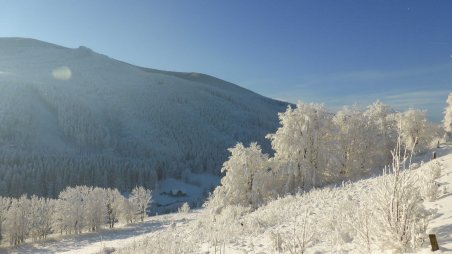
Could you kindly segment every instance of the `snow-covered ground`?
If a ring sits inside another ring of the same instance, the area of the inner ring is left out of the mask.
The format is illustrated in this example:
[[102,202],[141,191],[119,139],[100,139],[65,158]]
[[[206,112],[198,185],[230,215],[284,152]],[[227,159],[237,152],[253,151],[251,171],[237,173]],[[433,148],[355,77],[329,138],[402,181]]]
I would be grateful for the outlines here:
[[[289,245],[297,240],[296,236],[301,234],[302,226],[307,225],[308,230],[327,230],[331,223],[341,223],[341,213],[355,213],[359,211],[347,211],[347,203],[360,198],[376,185],[380,177],[376,177],[337,187],[313,190],[308,193],[278,199],[250,213],[239,207],[228,208],[218,215],[207,209],[201,209],[186,213],[176,213],[149,217],[144,223],[120,226],[116,229],[73,236],[53,236],[48,240],[35,243],[28,243],[15,248],[4,248],[0,253],[109,253],[113,251],[119,253],[276,253],[279,245]],[[438,253],[452,253],[452,145],[447,145],[437,149],[438,159],[427,162],[429,153],[425,155],[425,163],[411,173],[415,174],[422,173],[431,168],[432,163],[440,162],[442,166],[441,177],[437,180],[440,184],[438,199],[432,202],[424,202],[425,207],[432,213],[428,226],[427,232],[436,234],[441,249]],[[338,232],[337,238],[328,238],[332,234],[325,234],[323,240],[308,244],[307,253],[365,253],[365,249],[354,240],[354,236]],[[415,253],[429,253],[430,249],[428,241]],[[307,216],[314,218],[308,224],[304,223]],[[382,253],[377,247],[371,253]]]
[[[425,202],[424,204],[427,209],[433,209],[435,212],[433,219],[429,223],[427,233],[436,234],[440,246],[440,250],[444,253],[452,253],[452,153],[452,148],[449,146],[438,150],[439,157],[437,160],[443,164],[442,174],[438,181],[440,185],[440,196],[435,202]],[[425,248],[418,253],[430,253],[430,248]]]
[[159,182],[158,188],[154,194],[151,209],[152,214],[159,213],[168,213],[177,211],[183,203],[187,202],[192,207],[201,207],[205,200],[213,189],[220,184],[220,177],[209,174],[199,174],[188,172],[186,172],[181,180],[169,178]]
[[128,225],[118,225],[117,229],[109,230],[103,230],[93,233],[86,233],[79,235],[60,236],[56,235],[50,236],[49,239],[36,243],[28,243],[12,248],[0,248],[0,253],[97,253],[106,248],[118,248],[139,242],[149,236],[157,233],[167,228],[174,222],[182,224],[186,223],[196,217],[198,213],[191,213],[186,216],[181,216],[177,214],[164,215],[154,216],[149,218],[143,223]]

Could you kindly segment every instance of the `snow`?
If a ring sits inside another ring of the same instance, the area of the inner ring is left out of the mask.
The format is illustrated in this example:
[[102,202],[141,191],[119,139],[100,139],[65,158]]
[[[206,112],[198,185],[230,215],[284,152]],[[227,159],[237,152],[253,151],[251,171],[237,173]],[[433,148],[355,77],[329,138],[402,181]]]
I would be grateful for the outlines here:
[[[73,236],[53,236],[53,239],[46,240],[35,244],[29,243],[18,246],[14,248],[8,248],[0,249],[0,253],[97,253],[105,247],[116,248],[138,242],[155,233],[160,230],[164,230],[170,226],[175,220],[174,216],[170,215],[161,215],[148,218],[145,222],[131,225],[123,225],[116,229],[108,230],[104,230],[94,233],[89,233]],[[180,222],[178,223],[185,223],[183,218],[177,218]],[[195,214],[188,214],[186,221]]]
[[[206,208],[194,210],[188,213],[176,213],[164,215],[152,216],[143,223],[128,225],[123,225],[116,229],[84,234],[76,236],[52,236],[51,239],[35,243],[28,243],[15,248],[5,248],[0,253],[96,253],[112,251],[116,253],[215,253],[275,253],[275,247],[279,240],[290,238],[293,231],[299,230],[298,226],[305,216],[319,216],[315,228],[326,227],[328,219],[320,216],[327,214],[328,210],[344,212],[336,206],[355,199],[374,186],[380,177],[375,177],[331,188],[318,189],[307,193],[280,198],[250,213],[238,207],[233,207],[219,215],[214,214]],[[439,162],[443,165],[441,176],[438,180],[440,184],[440,194],[437,200],[430,202],[424,201],[425,207],[433,212],[433,216],[429,222],[427,232],[435,232],[441,249],[437,253],[452,253],[452,143],[436,149],[438,159],[430,161],[425,160],[420,167],[411,172],[411,174],[421,173],[429,169],[432,163]],[[307,253],[362,253],[366,252],[351,237],[345,234],[340,236],[340,243],[331,245],[324,242],[315,243],[307,249]],[[431,253],[428,243],[414,253]],[[170,180],[167,184],[168,189],[175,187],[176,182]],[[384,253],[375,248],[371,253]],[[179,187],[190,193],[190,188]],[[304,213],[309,209],[309,214]]]
[[156,192],[153,196],[153,200],[152,209],[153,213],[160,213],[175,212],[184,202],[188,202],[191,207],[200,207],[203,203],[208,195],[220,182],[220,177],[209,174],[198,174],[189,172],[185,172],[183,179],[168,178],[159,182]]
[[[440,252],[434,252],[437,253],[452,253],[452,154],[437,158],[444,166],[441,177],[439,178],[440,190],[441,195],[435,202],[425,202],[426,208],[435,210],[435,216],[429,223],[427,231],[428,234],[432,233],[436,234],[437,239],[440,246]],[[443,147],[438,152],[439,156],[452,152],[450,147]],[[418,252],[421,253],[430,253],[429,247]]]
[[[264,148],[270,144],[263,137],[277,128],[276,112],[283,110],[287,104],[271,100],[229,83],[203,74],[160,71],[138,67],[112,59],[82,46],[76,49],[70,49],[29,39],[11,38],[0,40],[0,153],[0,195],[17,196],[24,192],[55,196],[65,185],[86,184],[130,189],[139,184],[148,184],[154,191],[153,214],[175,211],[186,201],[193,208],[201,206],[203,200],[219,182],[219,178],[209,173],[216,173],[226,157],[226,149],[239,141],[243,142],[237,151],[248,151],[245,147],[249,141],[259,141]],[[267,195],[253,204],[259,209],[235,206],[241,202],[231,202],[229,206],[210,207],[172,214],[152,216],[141,223],[118,226],[114,229],[76,235],[50,235],[48,240],[26,243],[14,248],[1,245],[0,253],[93,253],[118,251],[116,253],[273,253],[300,248],[300,242],[307,245],[307,253],[363,253],[362,232],[358,230],[364,217],[379,215],[377,206],[372,206],[374,213],[367,213],[369,200],[387,176],[376,176],[371,178],[317,189],[278,198],[267,203]],[[452,146],[448,144],[434,150],[439,158],[431,162],[432,150],[415,157],[416,167],[410,174],[424,176],[440,161],[442,169],[438,182],[439,190],[427,188],[423,190],[424,204],[430,214],[427,232],[436,234],[442,253],[452,253]],[[260,163],[269,160],[253,142],[248,150],[258,154],[263,159],[243,164],[240,159],[230,168],[238,168],[242,165],[254,165],[258,168],[267,168]],[[351,162],[366,158],[379,149],[367,145]],[[295,146],[276,149],[276,155],[286,152],[301,153],[294,148],[301,142],[289,138]],[[350,131],[359,141],[372,132],[367,127],[358,127],[364,132]],[[79,163],[89,170],[81,174],[66,166]],[[374,253],[381,253],[381,242],[366,245]],[[425,225],[413,223],[409,234],[415,235]],[[428,243],[424,243],[416,253],[430,253]],[[356,122],[350,120],[345,128],[356,127],[361,122],[358,116]],[[69,182],[77,178],[92,179],[89,183]],[[334,117],[339,122],[341,114],[351,115],[345,108]],[[423,209],[416,205],[416,215],[424,216]],[[411,111],[410,115],[423,117],[424,113]],[[413,125],[409,129],[416,129],[419,121],[411,121]],[[324,161],[318,168],[334,165]],[[242,205],[250,205],[250,200],[243,200]],[[420,197],[407,190],[420,202]],[[156,183],[157,175],[164,180]],[[237,178],[233,177],[230,181],[237,184]],[[62,181],[58,174],[67,176]],[[417,143],[414,135],[410,140]],[[93,161],[82,161],[91,157]],[[116,167],[124,171],[113,171]],[[330,116],[326,111],[321,115]],[[140,172],[135,172],[137,164]],[[381,227],[376,226],[378,234]]]
[[[17,38],[0,38],[0,128],[0,169],[6,171],[6,160],[19,157],[19,161],[32,160],[33,165],[46,164],[45,169],[51,171],[63,171],[52,168],[48,159],[58,164],[73,158],[77,164],[79,159],[91,156],[119,160],[124,159],[123,163],[137,162],[146,164],[151,171],[158,171],[160,179],[175,177],[183,170],[189,169],[195,172],[219,173],[221,165],[228,156],[227,149],[239,141],[246,143],[258,140],[266,149],[270,147],[265,135],[278,127],[277,113],[284,110],[287,104],[264,97],[233,84],[207,75],[153,70],[131,65],[97,53],[86,47],[71,49],[31,39]],[[18,190],[0,190],[0,196],[17,196],[24,192],[36,193],[25,180],[15,186]],[[137,183],[123,184],[111,181],[106,184],[129,192]],[[0,180],[10,183],[13,173],[4,173]],[[66,183],[62,185],[93,185],[85,181]],[[49,195],[55,195],[62,189],[56,185],[56,192]],[[29,175],[30,169],[24,169],[24,175]],[[102,182],[94,185],[106,187]],[[116,168],[125,168],[124,164]]]

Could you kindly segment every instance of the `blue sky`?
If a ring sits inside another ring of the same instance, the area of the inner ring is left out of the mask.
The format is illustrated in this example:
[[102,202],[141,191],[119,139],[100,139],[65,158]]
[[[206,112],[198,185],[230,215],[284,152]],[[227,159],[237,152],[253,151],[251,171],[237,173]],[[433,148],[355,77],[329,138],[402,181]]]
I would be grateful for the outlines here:
[[85,46],[114,58],[138,65],[158,69],[206,73],[235,83],[269,97],[290,101],[323,102],[333,110],[345,104],[357,103],[364,106],[378,98],[397,108],[417,107],[427,109],[432,120],[440,121],[448,92],[452,92],[452,1],[444,0],[407,1],[361,0],[302,1],[250,0],[245,1],[189,0],[136,1],[79,0],[69,1],[47,0],[36,1],[10,0],[0,0],[0,37],[30,37],[69,47]]

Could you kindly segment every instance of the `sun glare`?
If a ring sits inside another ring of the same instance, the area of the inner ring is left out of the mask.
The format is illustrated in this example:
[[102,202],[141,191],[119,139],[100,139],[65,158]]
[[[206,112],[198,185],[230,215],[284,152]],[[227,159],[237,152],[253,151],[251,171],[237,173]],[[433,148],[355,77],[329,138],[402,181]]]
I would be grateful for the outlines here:
[[72,72],[70,68],[66,66],[63,66],[56,68],[52,70],[52,74],[53,78],[58,79],[56,80],[61,80],[65,81],[71,79],[72,75]]

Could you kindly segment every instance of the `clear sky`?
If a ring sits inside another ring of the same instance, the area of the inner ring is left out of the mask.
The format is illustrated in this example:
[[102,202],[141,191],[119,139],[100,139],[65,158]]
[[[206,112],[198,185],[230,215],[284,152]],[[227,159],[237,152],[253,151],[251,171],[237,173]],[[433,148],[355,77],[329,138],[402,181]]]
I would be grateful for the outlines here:
[[448,92],[452,92],[452,0],[403,1],[365,0],[315,0],[309,1],[239,0],[164,0],[158,1],[70,0],[0,0],[0,37],[29,37],[73,48],[83,45],[114,58],[138,65],[157,69],[206,73],[232,82],[269,97],[290,101],[323,102],[333,110],[344,104],[366,105],[378,98],[397,108],[417,107],[427,109],[433,120],[440,121]]

